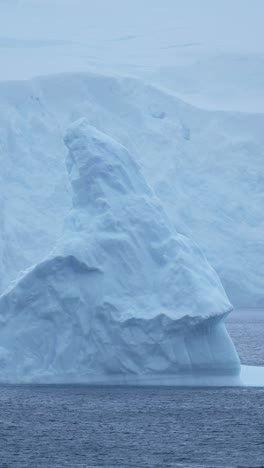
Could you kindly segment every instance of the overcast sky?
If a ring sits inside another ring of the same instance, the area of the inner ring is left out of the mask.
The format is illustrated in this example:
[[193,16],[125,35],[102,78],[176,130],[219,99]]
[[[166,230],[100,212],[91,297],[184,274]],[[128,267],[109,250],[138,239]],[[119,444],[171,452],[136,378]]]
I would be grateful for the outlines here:
[[232,53],[239,54],[264,54],[264,0],[258,0],[36,0],[0,0],[0,78],[26,77],[45,72],[71,71],[112,65],[113,69],[125,71],[128,66],[149,67],[178,65],[182,60],[192,59],[208,54]]

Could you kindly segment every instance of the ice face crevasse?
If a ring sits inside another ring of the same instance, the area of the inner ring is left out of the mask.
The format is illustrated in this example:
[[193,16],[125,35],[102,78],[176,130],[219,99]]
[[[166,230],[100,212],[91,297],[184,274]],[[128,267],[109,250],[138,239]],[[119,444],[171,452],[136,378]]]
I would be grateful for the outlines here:
[[174,231],[160,203],[146,183],[137,164],[125,148],[81,119],[70,126],[64,141],[69,149],[67,164],[73,191],[72,210],[65,222],[64,234],[48,257],[22,274],[0,297],[0,379],[4,381],[32,381],[106,383],[144,383],[201,384],[236,383],[239,377],[240,367],[238,356],[224,326],[224,318],[232,308],[217,276],[196,244]]

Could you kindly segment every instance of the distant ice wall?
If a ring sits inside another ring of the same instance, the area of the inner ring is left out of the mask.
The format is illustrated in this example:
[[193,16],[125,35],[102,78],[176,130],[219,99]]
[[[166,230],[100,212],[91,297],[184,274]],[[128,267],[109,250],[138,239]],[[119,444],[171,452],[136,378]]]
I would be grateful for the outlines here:
[[192,237],[202,248],[210,262],[217,271],[234,306],[261,306],[264,302],[264,264],[262,260],[264,255],[263,180],[264,117],[260,114],[235,114],[220,112],[206,112],[187,105],[172,96],[137,80],[91,74],[64,74],[30,81],[0,83],[0,157],[1,165],[0,204],[0,286],[2,291],[20,271],[39,261],[49,252],[62,230],[63,222],[71,204],[71,189],[65,168],[62,135],[70,122],[85,115],[90,123],[125,145],[137,160],[147,181],[151,184],[177,231]]

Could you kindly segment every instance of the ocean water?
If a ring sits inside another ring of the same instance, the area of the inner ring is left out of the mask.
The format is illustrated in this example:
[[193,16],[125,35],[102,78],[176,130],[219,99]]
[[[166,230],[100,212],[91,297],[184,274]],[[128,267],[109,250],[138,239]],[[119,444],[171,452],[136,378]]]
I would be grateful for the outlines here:
[[0,388],[0,468],[14,467],[27,468],[50,467],[54,468],[105,467],[109,468],[124,467],[219,467],[223,468],[240,467],[264,467],[264,391],[260,389],[232,389],[153,387],[104,387],[72,386],[17,386]]
[[[79,385],[28,385],[26,386],[0,386],[0,468],[80,468],[96,467],[115,468],[138,467],[223,468],[264,468],[264,388],[186,388],[164,387],[103,387]],[[263,356],[264,318],[257,312],[251,316],[243,312],[236,312],[228,320],[227,325],[240,352],[243,363],[263,364]]]
[[226,325],[235,345],[241,360],[241,364],[264,366],[264,309],[257,309],[245,310],[241,310],[234,310],[229,316],[226,322]]

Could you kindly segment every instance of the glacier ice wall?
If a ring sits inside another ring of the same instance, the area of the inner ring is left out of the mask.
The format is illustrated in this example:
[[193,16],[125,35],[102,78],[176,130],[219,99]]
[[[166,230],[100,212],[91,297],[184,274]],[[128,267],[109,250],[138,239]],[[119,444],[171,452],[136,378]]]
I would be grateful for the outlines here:
[[193,238],[203,250],[210,263],[216,270],[231,301],[235,307],[261,307],[264,303],[264,256],[263,177],[264,117],[260,114],[234,114],[222,112],[205,111],[186,105],[174,96],[135,79],[88,74],[73,73],[39,78],[29,81],[0,82],[0,158],[1,166],[0,183],[0,293],[4,290],[20,271],[40,261],[50,251],[61,231],[63,221],[69,209],[71,201],[71,188],[65,167],[63,137],[65,130],[71,122],[83,116],[94,126],[123,144],[141,165],[144,176],[156,193],[177,231]]
[[195,384],[234,384],[238,382],[240,367],[238,356],[224,326],[224,319],[231,307],[218,277],[196,244],[185,236],[176,232],[158,200],[145,181],[137,164],[124,147],[92,126],[82,119],[71,125],[64,140],[68,148],[67,166],[73,191],[72,209],[66,220],[62,236],[48,257],[22,274],[0,298],[0,380],[15,382],[48,381],[53,382]]

